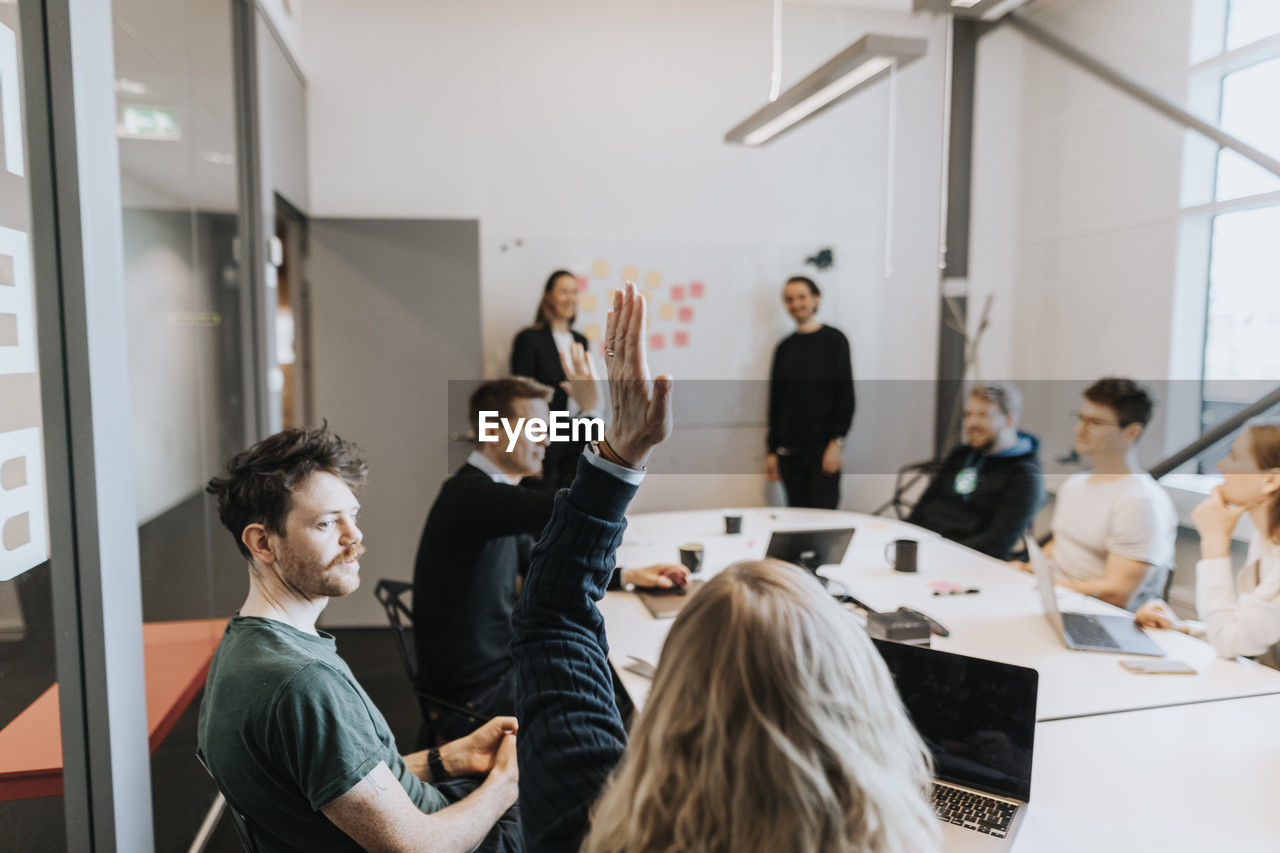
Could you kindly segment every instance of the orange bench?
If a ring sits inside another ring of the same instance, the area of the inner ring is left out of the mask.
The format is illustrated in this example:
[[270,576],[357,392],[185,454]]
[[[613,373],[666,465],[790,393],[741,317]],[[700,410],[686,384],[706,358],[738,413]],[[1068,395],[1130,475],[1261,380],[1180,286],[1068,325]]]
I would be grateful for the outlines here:
[[[150,751],[155,752],[204,685],[212,658],[227,623],[227,618],[144,623],[143,634]],[[61,795],[63,791],[61,739],[58,684],[54,684],[0,732],[0,801]]]

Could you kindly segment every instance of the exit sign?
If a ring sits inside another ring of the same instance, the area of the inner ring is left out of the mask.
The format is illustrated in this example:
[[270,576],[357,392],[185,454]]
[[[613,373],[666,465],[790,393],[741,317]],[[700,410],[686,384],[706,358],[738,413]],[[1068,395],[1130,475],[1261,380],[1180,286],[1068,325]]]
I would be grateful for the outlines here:
[[118,136],[122,138],[174,141],[181,139],[180,124],[176,113],[168,108],[129,105],[124,105],[121,110],[118,126]]

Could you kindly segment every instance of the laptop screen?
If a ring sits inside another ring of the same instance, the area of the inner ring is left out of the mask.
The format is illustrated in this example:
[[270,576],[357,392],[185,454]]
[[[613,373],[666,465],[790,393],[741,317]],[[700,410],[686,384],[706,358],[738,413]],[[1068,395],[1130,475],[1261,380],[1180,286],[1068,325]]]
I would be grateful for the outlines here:
[[937,779],[1016,800],[1029,801],[1035,721],[1038,673],[1032,669],[887,641],[873,640],[892,674],[904,704],[916,728],[932,754]]
[[856,529],[851,528],[844,528],[774,531],[767,546],[766,557],[793,563],[814,573],[820,566],[840,564]]

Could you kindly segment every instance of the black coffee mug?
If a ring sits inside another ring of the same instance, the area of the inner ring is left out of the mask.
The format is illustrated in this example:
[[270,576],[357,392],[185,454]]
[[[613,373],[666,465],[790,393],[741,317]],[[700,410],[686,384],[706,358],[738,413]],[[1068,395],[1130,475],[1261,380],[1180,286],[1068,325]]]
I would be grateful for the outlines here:
[[679,552],[680,562],[689,570],[691,574],[695,574],[700,571],[703,560],[703,546],[699,543],[687,543],[679,547]]
[[725,534],[740,534],[742,527],[742,515],[738,514],[724,514]]
[[[885,558],[897,572],[910,573],[915,573],[917,569],[918,541],[909,539],[899,539],[885,545]],[[892,559],[889,554],[889,548],[895,549]]]

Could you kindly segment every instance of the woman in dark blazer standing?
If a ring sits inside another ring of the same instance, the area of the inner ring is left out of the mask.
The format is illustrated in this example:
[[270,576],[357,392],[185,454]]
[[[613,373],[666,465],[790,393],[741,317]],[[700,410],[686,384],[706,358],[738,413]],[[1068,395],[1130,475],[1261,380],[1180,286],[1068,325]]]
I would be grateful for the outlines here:
[[[550,404],[551,411],[570,411],[570,399],[562,385],[566,378],[560,359],[561,352],[567,354],[575,341],[586,348],[590,345],[583,335],[572,329],[576,316],[578,289],[576,276],[563,269],[552,272],[546,280],[533,325],[520,331],[514,339],[510,363],[511,375],[529,377],[556,390]],[[570,485],[576,470],[576,460],[583,447],[582,442],[555,442],[548,445],[543,462],[541,486],[552,491]]]

